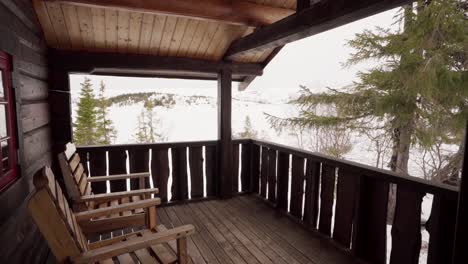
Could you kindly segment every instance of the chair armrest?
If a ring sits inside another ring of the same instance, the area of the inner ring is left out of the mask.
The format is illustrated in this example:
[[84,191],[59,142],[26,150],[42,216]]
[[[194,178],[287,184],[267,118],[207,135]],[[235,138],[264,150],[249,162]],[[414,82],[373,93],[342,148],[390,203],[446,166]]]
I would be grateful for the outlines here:
[[129,179],[136,178],[140,178],[149,177],[150,175],[150,173],[148,172],[145,172],[141,173],[125,174],[121,174],[106,176],[95,176],[89,177],[87,178],[88,182],[98,182],[105,181],[110,180],[108,181],[116,180]]
[[149,199],[128,203],[113,206],[91,210],[86,211],[74,214],[78,222],[85,221],[90,219],[108,215],[136,209],[152,207],[161,204],[160,198]]
[[168,242],[172,240],[183,238],[187,237],[194,234],[195,229],[193,225],[186,225],[178,227],[169,230],[146,235],[132,239],[127,241],[121,242],[95,249],[87,251],[83,253],[77,257],[72,259],[72,262],[77,264],[86,263],[94,263],[98,261],[106,259],[123,254],[132,252],[136,250],[141,249],[157,244]]
[[101,201],[99,202],[118,199],[123,197],[140,196],[140,195],[155,194],[159,193],[159,189],[157,188],[150,188],[152,189],[147,189],[128,191],[117,192],[111,193],[101,194],[89,195],[85,195],[79,198],[78,198],[77,202],[82,202]]

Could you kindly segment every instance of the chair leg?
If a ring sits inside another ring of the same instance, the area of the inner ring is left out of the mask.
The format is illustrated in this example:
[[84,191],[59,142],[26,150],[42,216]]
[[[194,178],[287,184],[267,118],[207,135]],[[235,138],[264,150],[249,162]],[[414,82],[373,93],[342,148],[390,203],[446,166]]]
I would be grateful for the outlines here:
[[153,206],[146,209],[147,225],[148,229],[153,230],[155,230],[157,226],[157,217],[156,208],[157,207]]
[[187,244],[187,239],[184,237],[182,238],[177,239],[177,253],[178,263],[181,264],[186,264],[188,263]]

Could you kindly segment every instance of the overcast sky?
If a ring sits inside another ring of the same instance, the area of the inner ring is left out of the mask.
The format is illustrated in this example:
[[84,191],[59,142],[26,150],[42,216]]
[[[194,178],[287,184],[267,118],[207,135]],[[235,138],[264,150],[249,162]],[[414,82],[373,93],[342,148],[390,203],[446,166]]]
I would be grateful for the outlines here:
[[[372,29],[378,26],[386,28],[391,27],[398,9],[394,9],[314,36],[289,44],[282,50],[266,68],[263,75],[255,80],[246,91],[239,94],[235,88],[234,96],[252,96],[270,99],[286,98],[297,92],[301,83],[317,91],[326,86],[337,88],[350,84],[356,79],[356,72],[370,68],[372,64],[368,63],[350,68],[343,68],[341,64],[346,61],[353,50],[346,45],[347,41],[354,38],[354,34],[362,32],[366,29]],[[108,96],[131,92],[152,91],[216,96],[216,82],[211,81],[178,80],[170,79],[148,78],[135,78],[91,76],[92,81],[97,86],[102,79],[106,83]],[[80,75],[71,76],[71,83],[72,93],[76,96],[80,88],[79,84],[84,78]],[[237,89],[237,83],[233,86]]]

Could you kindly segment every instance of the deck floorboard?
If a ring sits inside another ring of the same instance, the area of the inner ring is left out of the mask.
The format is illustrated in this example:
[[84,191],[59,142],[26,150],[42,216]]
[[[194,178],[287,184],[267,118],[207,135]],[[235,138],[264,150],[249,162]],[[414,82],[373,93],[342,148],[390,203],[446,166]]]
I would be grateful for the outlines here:
[[168,228],[179,226],[185,224],[193,224],[196,228],[196,234],[189,239],[188,248],[193,263],[231,263],[235,264],[242,263],[281,264],[285,263],[302,264],[308,263],[315,264],[343,264],[358,263],[354,258],[337,249],[329,242],[314,233],[306,231],[299,225],[278,212],[254,196],[240,196],[225,200],[216,200],[170,206],[158,209],[158,220]]

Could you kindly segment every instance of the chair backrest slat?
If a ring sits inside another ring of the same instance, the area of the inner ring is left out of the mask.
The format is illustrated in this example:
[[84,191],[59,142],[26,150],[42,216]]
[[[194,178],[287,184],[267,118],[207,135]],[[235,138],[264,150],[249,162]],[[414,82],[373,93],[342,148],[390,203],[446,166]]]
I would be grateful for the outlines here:
[[91,194],[90,186],[89,186],[87,177],[88,177],[84,166],[87,164],[82,163],[79,155],[76,151],[76,146],[72,143],[67,143],[65,149],[66,150],[58,155],[60,166],[65,182],[66,187],[68,195],[74,200],[78,200],[82,196]]
[[61,263],[68,257],[75,256],[87,250],[87,245],[85,237],[81,229],[77,223],[74,215],[70,208],[59,184],[55,181],[55,177],[49,167],[46,167],[37,172],[34,178],[34,183],[36,191],[29,200],[28,207],[36,223],[43,234],[54,254]]

